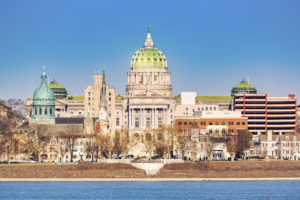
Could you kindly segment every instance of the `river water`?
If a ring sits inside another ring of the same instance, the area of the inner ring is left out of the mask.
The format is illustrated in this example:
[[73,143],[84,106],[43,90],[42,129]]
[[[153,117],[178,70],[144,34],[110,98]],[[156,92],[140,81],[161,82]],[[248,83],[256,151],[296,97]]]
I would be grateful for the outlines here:
[[23,199],[59,199],[70,200],[83,199],[83,200],[94,199],[173,199],[183,200],[194,199],[217,200],[222,199],[247,199],[256,200],[282,199],[287,200],[300,199],[300,181],[227,181],[217,182],[213,181],[211,182],[0,182],[0,199],[16,200]]

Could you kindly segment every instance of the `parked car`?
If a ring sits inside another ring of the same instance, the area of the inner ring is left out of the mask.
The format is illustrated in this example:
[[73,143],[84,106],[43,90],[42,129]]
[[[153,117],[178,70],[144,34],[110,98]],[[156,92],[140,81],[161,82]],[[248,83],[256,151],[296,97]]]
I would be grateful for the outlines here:
[[156,155],[155,155],[150,158],[152,159],[157,159],[161,157],[157,155]]
[[129,154],[125,156],[125,160],[126,159],[134,158],[135,157],[131,154]]
[[242,160],[243,160],[243,158],[242,154],[236,154],[234,158],[235,161]]

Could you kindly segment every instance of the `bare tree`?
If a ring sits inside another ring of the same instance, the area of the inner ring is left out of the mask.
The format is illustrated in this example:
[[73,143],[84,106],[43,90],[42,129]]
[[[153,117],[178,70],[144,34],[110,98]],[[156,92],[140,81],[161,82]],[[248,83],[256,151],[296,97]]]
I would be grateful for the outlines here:
[[190,140],[190,137],[187,137],[189,136],[183,133],[179,133],[177,137],[177,147],[181,152],[183,161],[184,159],[185,153],[187,149],[187,144]]
[[145,138],[144,143],[146,148],[150,155],[150,157],[152,157],[153,151],[154,141],[155,143],[154,138],[156,137],[152,137],[151,133],[147,132],[145,135]]
[[17,116],[18,120],[20,120],[24,119],[25,115],[25,113],[26,109],[24,100],[20,99],[9,99],[4,103],[14,111],[16,112],[16,118]]
[[120,135],[121,140],[120,145],[121,152],[123,153],[123,156],[126,156],[128,153],[130,146],[129,148],[130,143],[129,130],[127,128],[123,128],[122,130],[121,128]]

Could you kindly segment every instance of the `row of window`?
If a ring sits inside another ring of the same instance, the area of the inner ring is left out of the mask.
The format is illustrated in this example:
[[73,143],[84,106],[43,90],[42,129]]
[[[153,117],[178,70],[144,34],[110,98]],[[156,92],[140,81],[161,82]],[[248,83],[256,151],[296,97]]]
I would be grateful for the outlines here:
[[[43,113],[42,108],[39,108],[39,112],[38,112],[38,110],[36,107],[35,110],[35,115],[38,115],[38,114],[39,113],[40,116],[41,115],[43,115]],[[44,110],[44,115],[49,115],[48,114],[48,110],[46,107]],[[52,115],[53,113],[52,109],[50,107],[49,112],[49,114]]]
[[[209,125],[222,125],[226,125],[226,123],[224,121],[220,123],[221,122],[216,122],[213,124],[213,122],[211,121],[209,121]],[[184,125],[186,126],[187,124],[192,125],[193,123],[197,125],[198,125],[198,122],[197,121],[195,122],[190,121],[189,123],[185,121],[184,123],[183,121],[183,126]],[[236,125],[244,125],[247,123],[243,122],[238,122],[240,121],[236,122]],[[230,121],[229,120],[228,125],[233,125],[235,124],[234,121]],[[200,125],[206,125],[206,121],[202,121],[201,120]],[[180,120],[177,124],[180,126],[182,125],[182,122]]]
[[[206,108],[202,107],[202,110],[199,106],[198,108],[198,112],[199,111],[203,110],[201,111],[207,110],[205,111],[211,110],[209,111],[215,110],[215,112],[217,108],[215,107],[204,107]],[[190,108],[186,107],[186,111],[190,110],[188,109]],[[193,112],[195,112],[195,109],[193,109]]]

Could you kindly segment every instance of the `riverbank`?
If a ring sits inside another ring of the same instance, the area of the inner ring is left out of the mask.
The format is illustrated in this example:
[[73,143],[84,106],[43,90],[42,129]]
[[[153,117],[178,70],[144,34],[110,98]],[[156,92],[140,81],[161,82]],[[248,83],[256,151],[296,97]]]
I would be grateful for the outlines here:
[[172,181],[179,182],[197,182],[202,181],[200,182],[211,181],[300,181],[300,177],[292,178],[294,177],[283,177],[279,178],[274,177],[272,178],[0,178],[0,182],[174,182]]
[[35,164],[23,164],[1,165],[0,168],[0,181],[23,181],[95,181],[211,181],[228,181],[243,180],[247,181],[252,180],[300,180],[300,161],[249,161],[227,162],[211,162],[206,163],[202,162],[194,163],[188,162],[167,164],[154,175],[147,176],[146,172],[142,169],[138,169],[129,164],[114,163],[88,164],[45,164],[41,163]]

